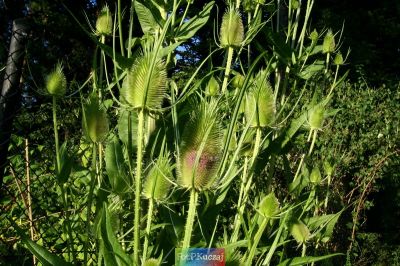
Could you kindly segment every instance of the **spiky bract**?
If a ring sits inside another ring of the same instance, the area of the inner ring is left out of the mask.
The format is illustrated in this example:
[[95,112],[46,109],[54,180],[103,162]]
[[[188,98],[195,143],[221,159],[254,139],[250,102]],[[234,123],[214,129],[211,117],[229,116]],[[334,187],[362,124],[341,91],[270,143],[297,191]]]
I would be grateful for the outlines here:
[[307,226],[302,222],[298,220],[294,220],[296,221],[292,221],[289,227],[290,233],[299,244],[304,244],[310,237],[310,232]]
[[334,52],[335,48],[335,44],[334,33],[333,35],[332,30],[328,30],[325,36],[323,41],[323,45],[322,47],[323,53],[330,53]]
[[143,186],[143,192],[144,196],[148,199],[152,198],[158,201],[165,199],[168,195],[171,185],[172,173],[172,169],[168,155],[161,155],[156,161],[153,165],[148,172],[145,182]]
[[103,142],[108,133],[109,129],[109,123],[105,108],[99,104],[99,101],[96,94],[92,94],[89,98],[86,105],[84,106],[83,127],[85,131],[87,137],[93,142]]
[[270,126],[274,122],[275,118],[276,109],[272,87],[268,79],[268,75],[267,71],[263,70],[258,73],[246,97],[245,112],[246,117],[250,122],[252,127],[265,127]]
[[264,216],[268,218],[270,218],[274,216],[279,210],[279,202],[274,193],[272,192],[271,192],[261,200],[259,207],[259,212]]
[[147,53],[136,58],[135,62],[125,78],[122,86],[121,95],[124,101],[128,103],[131,107],[139,109],[145,109],[149,111],[160,108],[166,91],[167,74],[164,62],[160,58],[153,56],[153,53]]
[[67,83],[66,78],[63,72],[63,67],[61,63],[58,63],[54,69],[46,78],[46,88],[49,94],[53,96],[60,97],[65,95],[66,91]]
[[244,37],[244,29],[242,20],[241,15],[237,9],[230,7],[223,16],[222,21],[220,32],[220,43],[221,47],[225,48],[230,47],[236,48],[240,47],[243,41]]
[[160,264],[159,260],[154,258],[149,258],[151,259],[147,259],[144,263],[143,266],[159,266]]
[[325,110],[324,106],[320,104],[318,104],[309,111],[309,117],[308,117],[310,128],[313,130],[321,130],[323,125],[324,120]]
[[96,21],[96,34],[105,36],[113,34],[112,33],[112,28],[113,24],[112,20],[112,16],[109,9],[107,5],[105,5],[100,12],[100,13]]
[[187,188],[194,188],[197,190],[203,190],[209,188],[213,183],[221,159],[222,143],[223,138],[219,121],[217,119],[217,101],[214,100],[209,103],[204,101],[193,112],[190,120],[186,126],[182,136],[182,141],[180,147],[181,154],[179,159],[178,170],[178,184]]
[[206,88],[206,95],[210,96],[214,96],[218,95],[220,88],[218,81],[212,76],[209,81]]

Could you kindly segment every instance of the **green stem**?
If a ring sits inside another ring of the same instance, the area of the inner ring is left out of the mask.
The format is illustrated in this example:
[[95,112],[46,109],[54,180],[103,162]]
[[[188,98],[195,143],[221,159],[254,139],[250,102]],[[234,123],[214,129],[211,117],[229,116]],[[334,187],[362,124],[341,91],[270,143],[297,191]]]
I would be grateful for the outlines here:
[[317,136],[317,131],[318,133],[317,129],[314,129],[313,132],[312,142],[311,143],[308,155],[312,155],[311,154],[313,150],[313,146],[314,147]]
[[143,250],[142,258],[142,262],[146,261],[147,257],[147,252],[149,240],[150,233],[152,220],[153,212],[154,201],[153,198],[150,198],[149,201],[147,217],[147,221],[146,228],[144,245]]
[[67,195],[64,189],[64,184],[60,184],[61,192],[64,206],[65,216],[65,223],[67,228],[68,240],[68,245],[69,255],[70,257],[72,253],[72,258],[75,265],[77,265],[76,257],[75,254],[72,240],[73,240],[72,230],[68,213],[68,206]]
[[58,130],[57,122],[56,105],[56,98],[54,95],[53,98],[52,108],[53,114],[53,120],[54,134],[55,140],[56,158],[56,167],[55,171],[57,174],[58,176],[61,167],[59,147],[59,143]]
[[86,228],[88,239],[85,243],[85,247],[84,260],[86,264],[87,262],[87,251],[88,253],[90,235],[91,227],[90,220],[91,222],[91,209],[93,201],[93,197],[96,179],[97,171],[97,148],[95,143],[93,143],[92,152],[92,158],[91,175],[91,179],[88,197],[87,210],[87,215],[86,213],[87,219]]
[[269,221],[269,219],[265,217],[257,232],[255,236],[248,256],[246,261],[246,265],[250,266],[253,265],[252,261],[254,257],[256,250],[257,247],[263,233]]
[[142,166],[143,158],[143,141],[144,135],[143,137],[144,117],[144,110],[140,109],[138,112],[138,128],[137,151],[136,171],[135,176],[135,195],[134,218],[134,264],[139,266],[139,253],[140,231],[139,233],[140,227],[140,207],[141,185]]
[[256,137],[254,146],[253,153],[251,161],[252,166],[253,165],[258,155],[261,143],[261,136],[262,132],[261,127],[257,127],[256,132]]
[[120,45],[121,55],[124,56],[125,56],[123,40],[122,23],[121,6],[121,0],[118,0],[117,6],[118,14],[118,25],[119,35]]
[[[61,194],[63,202],[64,208],[65,214],[66,212],[65,221],[67,229],[68,239],[68,253],[70,257],[72,253],[72,257],[75,264],[76,264],[76,260],[74,251],[72,239],[73,239],[71,226],[70,223],[69,217],[67,213],[68,209],[68,206],[67,195],[64,189],[64,184],[60,184]],[[55,170],[57,177],[57,179],[61,169],[61,161],[59,147],[58,125],[57,121],[56,102],[56,98],[57,97],[53,96],[52,108],[53,118],[53,126],[55,142],[56,156],[56,163]]]
[[[274,253],[275,255],[275,250],[276,250],[278,246],[278,242],[281,236],[282,232],[285,227],[285,225],[286,219],[288,215],[285,215],[280,225],[277,233],[275,237],[274,241],[272,245],[269,249],[268,253],[262,265],[270,265],[270,262],[273,256]],[[284,253],[283,251],[282,253]]]
[[190,193],[189,207],[186,224],[185,227],[185,231],[183,243],[182,248],[189,248],[192,234],[193,227],[196,211],[196,207],[198,199],[198,195],[197,191],[193,188],[191,188]]
[[330,189],[331,179],[331,175],[328,175],[327,180],[328,178],[327,184],[326,199],[325,197],[324,205],[325,211],[327,210],[328,202],[330,194]]
[[221,90],[222,94],[224,94],[227,88],[228,80],[231,68],[231,67],[233,56],[234,49],[231,47],[229,47],[227,53],[227,60],[226,65],[223,82],[222,88]]
[[245,158],[242,175],[242,179],[238,201],[237,208],[237,212],[235,216],[234,225],[234,230],[231,237],[231,243],[233,243],[237,241],[239,231],[241,222],[241,218],[243,214],[242,210],[243,210],[242,206],[243,196],[247,179],[247,171],[248,161],[248,157],[245,157]]
[[306,255],[306,245],[304,242],[302,245],[302,253],[301,257],[305,257]]

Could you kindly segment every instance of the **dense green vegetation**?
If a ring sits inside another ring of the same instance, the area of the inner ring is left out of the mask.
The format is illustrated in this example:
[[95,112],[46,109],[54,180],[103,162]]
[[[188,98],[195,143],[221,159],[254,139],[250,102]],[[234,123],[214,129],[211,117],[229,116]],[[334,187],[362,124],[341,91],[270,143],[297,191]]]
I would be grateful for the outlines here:
[[[0,231],[0,263],[16,265],[33,262],[28,250],[42,263],[56,265],[83,264],[144,265],[173,264],[175,247],[224,247],[228,265],[397,265],[399,260],[400,181],[399,132],[400,84],[396,73],[400,22],[394,20],[400,5],[385,1],[366,15],[374,18],[374,27],[388,19],[394,21],[382,32],[367,26],[371,33],[367,39],[352,21],[365,16],[359,13],[347,23],[348,12],[357,5],[350,1],[332,8],[328,2],[300,1],[215,1],[160,1],[117,1],[82,1],[78,6],[69,2],[31,1],[10,7],[7,1],[0,3],[4,29],[0,49],[0,70],[5,63],[9,20],[19,16],[29,16],[36,24],[27,52],[23,107],[15,122],[1,198]],[[387,49],[379,50],[380,38],[388,40]]]

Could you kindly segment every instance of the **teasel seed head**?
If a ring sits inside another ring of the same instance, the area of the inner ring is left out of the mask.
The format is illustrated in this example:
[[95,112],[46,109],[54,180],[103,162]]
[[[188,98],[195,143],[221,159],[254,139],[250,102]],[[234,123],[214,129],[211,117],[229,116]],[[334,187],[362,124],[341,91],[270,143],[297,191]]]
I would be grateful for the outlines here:
[[328,30],[324,38],[323,43],[323,48],[322,46],[323,53],[330,53],[334,52],[335,48],[335,41],[334,36],[332,32],[332,30]]
[[334,170],[334,166],[332,164],[329,159],[326,159],[323,163],[323,167],[326,174],[326,175],[330,176],[332,175]]
[[105,108],[99,104],[99,100],[96,94],[92,93],[84,107],[83,122],[83,127],[87,137],[93,142],[98,143],[104,141],[109,131],[109,123]]
[[279,202],[274,193],[272,192],[270,193],[262,199],[259,205],[259,211],[264,217],[269,218],[273,217],[279,210]]
[[318,185],[320,184],[322,179],[320,169],[318,167],[314,167],[311,172],[310,177],[310,182],[314,185]]
[[323,125],[324,120],[325,110],[324,106],[320,104],[318,104],[309,111],[309,115],[308,117],[309,123],[311,130],[321,130]]
[[222,143],[223,139],[220,123],[217,119],[217,111],[218,102],[213,99],[210,103],[203,101],[197,109],[192,113],[191,118],[184,130],[180,147],[180,157],[178,160],[178,184],[183,187],[188,188],[193,188],[197,190],[204,190],[208,188],[212,185],[221,160]]
[[102,36],[107,36],[112,34],[112,29],[113,25],[112,16],[110,12],[109,7],[106,5],[105,5],[100,12],[100,13],[96,21],[96,34]]
[[238,73],[239,74],[236,74],[232,80],[232,84],[234,88],[241,88],[243,86],[245,79],[246,78],[242,75]]
[[252,12],[255,8],[256,4],[254,0],[243,0],[242,3],[243,10],[246,12]]
[[162,154],[155,162],[150,169],[147,174],[147,176],[143,186],[143,195],[148,199],[153,199],[157,201],[161,201],[165,199],[168,195],[170,190],[171,184],[170,180],[172,180],[172,167],[169,159],[168,154]]
[[222,18],[222,22],[220,32],[220,43],[221,47],[225,48],[230,47],[236,48],[240,47],[243,41],[244,37],[244,28],[241,15],[238,10],[230,6],[225,13]]
[[251,120],[251,127],[265,127],[270,126],[274,122],[275,118],[276,108],[275,106],[274,95],[271,84],[268,80],[268,73],[264,70],[256,75],[254,82],[246,96],[245,115],[249,122]]
[[299,1],[297,0],[291,0],[291,3],[293,10],[297,10],[299,7]]
[[343,65],[343,61],[344,62],[342,54],[339,52],[335,55],[334,62],[334,64],[337,65]]
[[144,262],[143,266],[159,266],[160,264],[159,260],[154,258],[150,258],[148,259]]
[[206,88],[206,95],[210,96],[214,96],[218,95],[220,88],[218,81],[212,76],[209,81]]
[[[149,111],[160,108],[166,92],[167,76],[166,68],[164,63],[161,58],[154,57],[152,53],[147,53],[136,58],[135,62],[125,78],[122,86],[121,95],[124,101],[133,108],[140,109],[145,109]],[[151,61],[156,60],[155,63]]]
[[314,44],[318,41],[319,35],[317,31],[316,30],[315,28],[310,34],[309,38],[310,38],[313,44]]
[[294,221],[293,220],[289,227],[290,233],[299,244],[304,244],[310,237],[310,232],[307,226],[302,222],[298,220]]
[[63,72],[63,67],[62,63],[58,63],[54,69],[46,78],[46,88],[48,93],[53,96],[60,97],[64,96],[66,92],[67,83],[66,78]]

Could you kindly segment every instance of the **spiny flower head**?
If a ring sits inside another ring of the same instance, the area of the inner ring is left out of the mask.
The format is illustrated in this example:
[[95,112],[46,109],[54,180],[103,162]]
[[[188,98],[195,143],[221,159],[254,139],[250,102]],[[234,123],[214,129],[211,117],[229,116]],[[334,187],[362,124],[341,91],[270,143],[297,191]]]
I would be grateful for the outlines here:
[[112,20],[112,16],[109,9],[107,5],[105,5],[100,12],[100,13],[96,21],[96,34],[102,36],[107,36],[112,34],[112,28],[113,24]]
[[222,18],[222,22],[220,32],[220,43],[221,47],[225,48],[230,47],[236,48],[240,47],[243,41],[244,37],[244,28],[242,20],[241,15],[238,10],[230,6],[225,13]]
[[217,103],[216,99],[209,102],[203,101],[197,109],[193,112],[190,120],[184,130],[180,147],[181,152],[178,164],[178,184],[186,188],[194,188],[198,190],[203,190],[209,188],[213,183],[221,158],[222,143],[223,137],[220,124],[217,118]]
[[162,154],[154,163],[148,172],[143,188],[143,192],[144,196],[148,199],[152,198],[158,201],[165,199],[168,195],[171,185],[172,173],[172,169],[170,161],[167,153],[166,155]]
[[166,90],[167,74],[164,62],[159,57],[155,57],[153,53],[147,53],[137,57],[132,67],[125,78],[122,86],[121,95],[124,101],[133,108],[140,109],[145,109],[150,111],[161,107],[162,101],[165,95]]
[[266,70],[262,70],[256,75],[254,82],[246,96],[245,113],[246,118],[251,122],[251,127],[265,127],[270,126],[274,122],[276,110],[275,105],[274,96],[273,92],[272,87],[268,79],[268,73]]
[[87,137],[93,142],[97,143],[104,141],[108,133],[109,129],[109,123],[105,108],[100,105],[97,95],[94,92],[89,98],[84,108],[83,121],[83,127]]
[[65,95],[66,91],[67,83],[66,78],[63,72],[63,67],[62,63],[58,63],[54,69],[46,78],[46,88],[49,94],[53,96],[60,97]]

